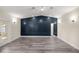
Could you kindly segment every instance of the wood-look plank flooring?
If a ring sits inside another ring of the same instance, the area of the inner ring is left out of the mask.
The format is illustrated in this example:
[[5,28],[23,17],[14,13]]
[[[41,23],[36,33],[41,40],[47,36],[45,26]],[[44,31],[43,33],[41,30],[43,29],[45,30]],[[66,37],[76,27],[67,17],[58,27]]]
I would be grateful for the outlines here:
[[1,47],[0,48],[0,52],[3,53],[78,53],[79,51],[79,50],[78,50],[74,48],[68,44],[59,39],[55,37],[23,37],[19,38],[16,40],[5,45]]

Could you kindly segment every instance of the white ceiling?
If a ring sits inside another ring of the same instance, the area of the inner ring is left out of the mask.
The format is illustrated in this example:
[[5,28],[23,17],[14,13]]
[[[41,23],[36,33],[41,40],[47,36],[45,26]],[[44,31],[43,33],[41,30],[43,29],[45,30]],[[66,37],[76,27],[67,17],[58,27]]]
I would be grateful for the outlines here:
[[[38,6],[32,7],[34,6],[0,6],[0,10],[1,14],[0,12],[0,17],[5,18],[9,18],[11,16],[9,15],[15,14],[13,15],[17,15],[21,17],[28,17],[40,15],[50,16],[55,17],[60,17],[65,14],[71,11],[76,8],[78,7],[73,6],[75,7],[71,6],[48,6],[42,7]],[[44,11],[40,11],[41,8],[44,8]],[[53,8],[52,9],[52,7],[53,7]]]

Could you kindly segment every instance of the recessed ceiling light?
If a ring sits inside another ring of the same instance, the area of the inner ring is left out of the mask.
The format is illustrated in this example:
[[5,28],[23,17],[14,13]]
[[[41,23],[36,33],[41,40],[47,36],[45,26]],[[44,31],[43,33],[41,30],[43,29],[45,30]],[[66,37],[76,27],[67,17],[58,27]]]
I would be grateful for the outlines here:
[[42,11],[44,11],[44,8],[39,9]]
[[44,8],[46,7],[42,6],[40,8],[41,11],[44,11]]

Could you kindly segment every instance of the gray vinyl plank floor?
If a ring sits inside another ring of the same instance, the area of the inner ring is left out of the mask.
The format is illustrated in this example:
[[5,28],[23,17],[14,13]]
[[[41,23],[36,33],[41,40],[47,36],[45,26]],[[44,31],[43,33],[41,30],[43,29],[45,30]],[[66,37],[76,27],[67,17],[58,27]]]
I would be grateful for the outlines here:
[[56,37],[22,37],[18,38],[18,39],[7,44],[1,47],[0,48],[0,52],[3,53],[78,53],[79,51],[79,50],[78,50],[66,43]]

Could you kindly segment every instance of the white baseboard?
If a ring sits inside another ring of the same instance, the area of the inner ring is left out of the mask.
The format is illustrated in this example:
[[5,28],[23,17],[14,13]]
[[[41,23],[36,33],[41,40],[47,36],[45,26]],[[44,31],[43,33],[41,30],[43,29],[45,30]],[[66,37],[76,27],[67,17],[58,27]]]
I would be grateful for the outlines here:
[[1,45],[0,43],[0,47],[1,47],[15,40],[19,38],[18,36],[17,38],[10,40],[7,41],[2,43]]
[[78,48],[76,45],[69,42],[58,37],[59,39],[65,42],[73,47],[78,50],[79,50],[79,46]]
[[50,36],[19,36],[22,37],[52,37]]

